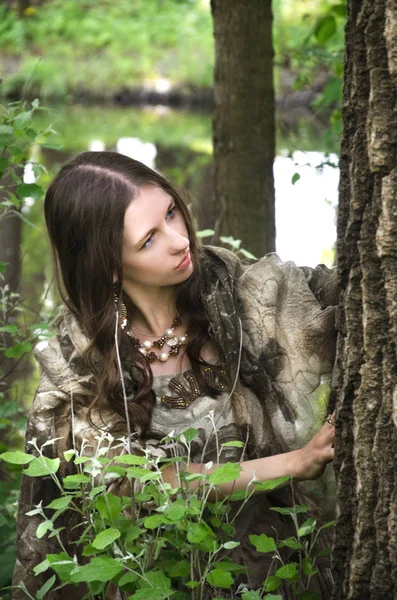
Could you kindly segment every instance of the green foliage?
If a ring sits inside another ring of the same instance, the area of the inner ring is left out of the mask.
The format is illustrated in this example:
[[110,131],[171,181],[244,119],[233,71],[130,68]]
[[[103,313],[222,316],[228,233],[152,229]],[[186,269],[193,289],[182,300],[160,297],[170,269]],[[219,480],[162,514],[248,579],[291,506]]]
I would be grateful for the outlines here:
[[[28,308],[17,291],[11,288],[7,278],[7,264],[2,262],[0,272],[0,294],[1,300],[0,325],[0,450],[3,459],[0,476],[0,554],[5,557],[0,566],[0,587],[9,582],[15,559],[15,525],[16,509],[22,466],[29,463],[28,472],[38,468],[37,459],[19,450],[26,424],[26,419],[21,396],[20,385],[15,383],[15,373],[22,364],[27,363],[33,347],[37,341],[45,339],[48,335],[48,325],[43,323],[45,316]],[[0,107],[0,229],[6,228],[11,219],[20,219],[29,225],[26,215],[26,198],[31,202],[39,201],[43,195],[43,188],[39,185],[42,168],[32,157],[32,153],[39,139],[44,146],[52,133],[51,128],[37,129],[34,123],[34,114],[41,109],[37,99],[31,103],[17,102]],[[36,183],[25,183],[24,178],[24,171],[28,163],[36,179]],[[44,525],[40,531],[43,536],[48,529]],[[41,464],[41,473],[50,472]]]
[[[89,598],[104,596],[110,584],[134,599],[201,598],[207,584],[220,591],[236,589],[237,578],[246,572],[245,567],[234,562],[230,553],[240,545],[234,538],[235,513],[231,511],[231,498],[220,494],[219,485],[235,482],[241,470],[239,464],[225,463],[214,468],[209,463],[197,480],[197,487],[190,488],[191,476],[188,470],[191,444],[198,432],[192,429],[166,441],[185,442],[188,456],[163,458],[155,457],[147,450],[144,457],[128,453],[128,441],[124,438],[115,439],[109,434],[101,434],[96,449],[82,446],[80,454],[74,449],[67,453],[68,460],[73,463],[76,473],[61,480],[59,476],[59,459],[48,459],[33,439],[34,456],[17,451],[2,453],[0,459],[16,466],[29,463],[25,473],[33,477],[50,476],[61,494],[47,506],[37,505],[27,515],[39,519],[36,534],[39,539],[49,536],[57,539],[60,552],[47,555],[44,561],[34,567],[34,573],[49,575],[36,598],[56,588],[85,582]],[[302,600],[316,597],[307,595],[310,578],[317,572],[314,547],[321,528],[316,530],[316,522],[310,518],[300,525],[297,517],[309,511],[305,504],[272,509],[291,518],[296,526],[296,537],[280,540],[264,535],[250,535],[249,539],[258,552],[273,553],[274,572],[268,574],[260,590],[250,590],[242,583],[239,589],[246,600],[283,598],[275,593],[282,584],[289,586],[295,595]],[[83,549],[81,558],[67,551],[58,519],[70,511],[78,513],[81,523],[78,543]],[[120,478],[137,479],[139,491],[131,497],[119,497],[106,490],[110,475],[112,482]],[[246,491],[240,510],[254,492],[255,486],[266,485],[266,489],[273,489],[290,479],[286,477],[262,483],[252,482],[253,487]],[[178,464],[176,488],[165,482],[162,475],[163,469]],[[293,549],[297,559],[284,563],[279,550],[286,547]],[[49,439],[45,446],[56,442]],[[218,462],[223,458],[221,448]],[[75,485],[68,485],[72,477]]]
[[11,10],[5,5],[0,5],[0,44],[3,54],[18,58],[20,64],[16,74],[6,81],[6,91],[20,87],[35,71],[34,90],[42,96],[64,97],[71,92],[77,93],[84,88],[101,97],[111,97],[115,91],[143,84],[149,85],[159,78],[167,78],[178,84],[212,85],[213,40],[210,8],[197,0],[191,1],[160,0],[125,2],[118,0],[49,0],[39,6],[29,8],[22,19],[15,10]]
[[275,21],[273,30],[275,49],[276,85],[283,91],[283,78],[286,72],[293,74],[295,80],[293,86],[297,90],[304,88],[315,88],[319,90],[313,103],[317,116],[321,113],[331,114],[331,123],[327,135],[326,143],[338,145],[341,129],[341,121],[340,110],[342,98],[342,86],[344,43],[344,27],[346,19],[346,0],[337,0],[333,2],[326,0],[317,0],[309,4],[292,0],[273,0],[273,6]]

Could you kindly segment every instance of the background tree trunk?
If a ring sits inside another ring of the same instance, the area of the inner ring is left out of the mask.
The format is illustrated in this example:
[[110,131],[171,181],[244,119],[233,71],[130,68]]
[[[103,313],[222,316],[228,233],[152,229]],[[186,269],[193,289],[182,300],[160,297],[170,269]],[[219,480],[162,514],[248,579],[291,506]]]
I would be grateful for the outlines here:
[[275,139],[274,109],[272,27],[271,0],[234,0],[211,0],[214,25],[215,47],[215,80],[214,84],[215,104],[213,131],[214,147],[215,226],[217,235],[227,235],[242,240],[242,246],[258,256],[275,249],[275,220],[273,166]]
[[397,362],[396,351],[397,329],[397,131],[396,107],[397,95],[397,5],[395,0],[349,0],[346,35],[345,74],[343,106],[343,134],[340,165],[341,172],[337,251],[342,293],[339,320],[340,335],[338,351],[336,468],[340,511],[336,529],[336,541],[334,553],[335,600],[383,600],[397,598]]
[[[0,261],[6,270],[2,273],[0,283],[2,296],[1,301],[0,326],[9,325],[15,323],[17,316],[14,312],[13,306],[15,302],[12,297],[14,293],[18,292],[20,279],[20,258],[21,236],[21,227],[22,223],[18,215],[10,211],[2,215],[0,222]],[[12,371],[16,363],[14,359],[5,357],[4,352],[0,352],[0,392],[7,393],[13,382],[16,375],[4,378],[4,374]],[[3,177],[2,182],[4,189],[0,191],[0,203],[7,199],[7,189],[15,191],[9,177]],[[12,337],[7,333],[2,332],[0,335],[0,344],[6,348],[13,344]]]

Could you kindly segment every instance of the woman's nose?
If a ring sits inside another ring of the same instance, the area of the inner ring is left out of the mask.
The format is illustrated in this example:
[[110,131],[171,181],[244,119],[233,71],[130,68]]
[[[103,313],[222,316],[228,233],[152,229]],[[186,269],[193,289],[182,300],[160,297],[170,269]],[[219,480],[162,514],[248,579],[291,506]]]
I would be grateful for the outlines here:
[[186,236],[186,233],[185,235],[177,232],[178,231],[173,230],[172,232],[171,239],[171,247],[172,251],[176,254],[189,248],[189,240]]

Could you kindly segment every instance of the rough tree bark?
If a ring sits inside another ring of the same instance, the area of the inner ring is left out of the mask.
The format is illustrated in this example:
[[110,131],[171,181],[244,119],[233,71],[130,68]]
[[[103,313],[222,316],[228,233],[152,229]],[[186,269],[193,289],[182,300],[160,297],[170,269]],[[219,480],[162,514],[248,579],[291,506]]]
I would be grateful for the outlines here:
[[334,554],[335,600],[391,600],[397,598],[397,363],[396,351],[397,331],[397,15],[396,0],[349,0],[346,37],[345,74],[343,106],[343,133],[340,165],[341,173],[338,226],[338,261],[342,291],[339,324],[340,334],[337,363],[337,430],[335,463],[340,511],[337,523]]
[[275,249],[275,220],[273,166],[275,139],[274,109],[272,30],[271,0],[211,0],[215,41],[215,80],[214,84],[215,102],[213,132],[214,148],[215,227],[217,235],[230,235],[243,241],[242,246],[258,256]]

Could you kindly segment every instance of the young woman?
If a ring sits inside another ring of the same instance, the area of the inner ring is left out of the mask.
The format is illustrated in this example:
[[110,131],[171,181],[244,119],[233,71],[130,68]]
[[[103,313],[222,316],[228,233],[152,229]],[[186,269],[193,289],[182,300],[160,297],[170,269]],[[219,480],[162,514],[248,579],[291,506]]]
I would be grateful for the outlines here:
[[[323,266],[313,270],[281,262],[275,254],[245,265],[226,249],[199,246],[189,212],[177,191],[165,177],[136,161],[113,152],[85,152],[63,167],[52,183],[45,198],[45,218],[55,257],[58,283],[67,309],[58,322],[57,336],[35,352],[41,369],[41,380],[30,415],[26,440],[37,438],[38,445],[57,437],[55,445],[46,449],[62,459],[62,473],[67,474],[70,463],[63,462],[63,452],[88,440],[95,445],[98,429],[132,437],[134,448],[144,446],[165,456],[170,450],[161,440],[172,431],[177,434],[193,426],[200,431],[192,445],[191,471],[199,471],[216,456],[214,426],[220,443],[241,439],[245,449],[228,447],[221,460],[241,462],[242,473],[233,490],[245,489],[254,476],[262,481],[290,474],[295,482],[317,480],[312,489],[295,487],[317,511],[333,507],[332,473],[322,475],[328,462],[332,461],[334,432],[332,416],[327,419],[326,392],[334,358],[334,318],[335,286],[333,274]],[[280,515],[265,509],[270,505],[291,504],[290,486],[271,493],[254,495],[237,521],[237,537],[242,541],[233,558],[247,565],[250,585],[257,586],[265,579],[269,565],[264,554],[255,553],[247,534],[266,532],[275,526],[280,537],[292,534]],[[23,580],[32,595],[43,582],[31,570],[50,551],[53,540],[36,538],[37,520],[24,514],[40,501],[48,505],[54,493],[49,481],[24,477],[20,497],[17,564],[13,582]],[[314,579],[313,588],[329,598],[332,581],[326,564]],[[110,484],[112,493],[127,495],[127,482],[120,478]],[[174,470],[166,469],[164,479],[174,483]],[[53,598],[67,597],[67,588]],[[225,484],[222,492],[227,494],[232,487]]]

